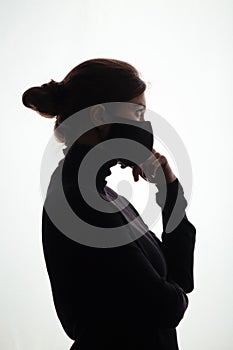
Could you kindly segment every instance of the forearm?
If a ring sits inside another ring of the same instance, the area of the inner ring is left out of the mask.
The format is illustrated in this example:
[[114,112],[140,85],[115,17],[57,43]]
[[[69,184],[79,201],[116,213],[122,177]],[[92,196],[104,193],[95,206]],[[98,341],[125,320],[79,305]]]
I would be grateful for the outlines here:
[[[188,219],[185,210],[187,203],[186,198],[185,200],[183,189],[178,179],[167,185],[167,189],[161,186],[157,187],[159,191],[156,194],[156,202],[161,206],[162,210],[163,229],[162,238],[162,247],[167,264],[168,270],[168,279],[171,279],[178,283],[186,292],[190,292],[194,289],[193,273],[194,251],[195,244],[196,230],[192,223]],[[170,229],[168,234],[166,231],[167,225],[171,217],[172,214],[174,219],[170,221]]]

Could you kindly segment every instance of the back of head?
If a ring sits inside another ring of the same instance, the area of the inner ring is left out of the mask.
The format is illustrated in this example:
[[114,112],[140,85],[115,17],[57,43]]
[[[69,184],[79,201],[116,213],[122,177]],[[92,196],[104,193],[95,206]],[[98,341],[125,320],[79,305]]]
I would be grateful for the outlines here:
[[99,103],[116,102],[126,102],[138,96],[144,92],[146,88],[145,82],[140,79],[138,71],[130,64],[126,62],[114,59],[110,59],[99,58],[85,61],[73,68],[65,77],[61,82],[56,82],[52,78],[50,82],[37,87],[33,87],[26,90],[23,94],[22,101],[25,106],[39,112],[43,117],[50,118],[56,117],[56,121],[54,127],[54,131],[56,138],[59,142],[65,142],[67,138],[56,130],[60,123],[70,116],[79,111],[86,108]]

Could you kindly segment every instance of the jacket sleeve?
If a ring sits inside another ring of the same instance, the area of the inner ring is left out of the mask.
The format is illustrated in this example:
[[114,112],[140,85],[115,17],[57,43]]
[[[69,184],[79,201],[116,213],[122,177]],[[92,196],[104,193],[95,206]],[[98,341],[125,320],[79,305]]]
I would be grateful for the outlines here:
[[[168,271],[167,280],[172,279],[187,293],[191,292],[194,288],[193,268],[194,260],[194,253],[196,234],[196,229],[192,223],[188,219],[185,210],[187,206],[187,202],[184,196],[184,191],[177,177],[177,179],[171,183],[167,184],[167,192],[165,202],[164,199],[164,195],[165,191],[164,187],[157,185],[158,191],[156,194],[156,202],[162,207],[162,219],[163,223],[162,242],[161,246],[167,263]],[[178,224],[173,226],[170,232],[165,232],[168,226],[168,222],[173,214],[173,218],[177,219]]]
[[[98,306],[101,310],[105,310],[105,317],[109,314],[111,318],[128,320],[130,322],[135,319],[144,321],[149,319],[153,324],[159,328],[176,328],[183,317],[188,305],[188,298],[182,288],[173,281],[168,281],[159,275],[155,269],[136,244],[133,243],[119,248],[118,247],[115,256],[115,250],[109,249],[106,253],[104,260],[109,262],[107,267],[103,264],[103,276],[104,282],[98,285],[105,284],[105,288],[100,288],[101,295],[99,295],[97,285],[96,294],[99,302]],[[106,277],[106,271],[110,271],[108,277]],[[117,302],[113,303],[116,296]],[[103,302],[103,308],[101,305],[101,299]]]

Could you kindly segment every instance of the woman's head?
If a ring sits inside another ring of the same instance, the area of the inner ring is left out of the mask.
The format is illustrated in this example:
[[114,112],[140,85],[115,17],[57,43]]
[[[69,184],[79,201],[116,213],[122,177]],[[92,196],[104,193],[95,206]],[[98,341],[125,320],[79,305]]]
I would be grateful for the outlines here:
[[145,82],[140,78],[137,70],[131,64],[119,60],[98,58],[85,61],[73,68],[65,77],[62,81],[58,83],[53,80],[38,87],[33,87],[25,91],[22,97],[22,101],[24,105],[36,111],[46,118],[52,118],[56,116],[56,121],[54,127],[55,135],[58,140],[62,142],[66,141],[65,135],[56,132],[56,128],[67,118],[77,112],[88,107],[102,103],[113,102],[125,102],[134,101],[138,96],[142,96],[146,88]]

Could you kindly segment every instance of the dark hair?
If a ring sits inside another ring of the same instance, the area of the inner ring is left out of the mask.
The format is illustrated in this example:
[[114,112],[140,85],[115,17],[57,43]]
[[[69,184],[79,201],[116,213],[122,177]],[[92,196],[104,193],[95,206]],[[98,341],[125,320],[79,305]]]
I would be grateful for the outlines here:
[[44,84],[38,87],[32,87],[25,91],[22,96],[22,101],[25,106],[44,114],[43,117],[52,118],[57,116],[54,128],[55,137],[60,142],[65,142],[65,136],[55,132],[60,123],[73,114],[83,109],[99,103],[116,102],[126,102],[138,96],[144,92],[146,88],[145,82],[140,79],[138,71],[130,64],[126,62],[114,59],[97,58],[88,60],[81,63],[72,69],[61,82],[57,82],[52,79],[49,83]]

